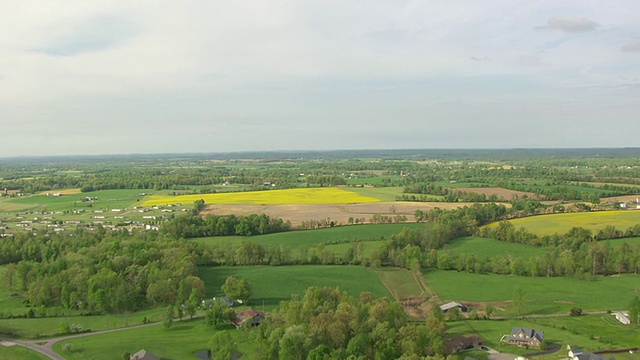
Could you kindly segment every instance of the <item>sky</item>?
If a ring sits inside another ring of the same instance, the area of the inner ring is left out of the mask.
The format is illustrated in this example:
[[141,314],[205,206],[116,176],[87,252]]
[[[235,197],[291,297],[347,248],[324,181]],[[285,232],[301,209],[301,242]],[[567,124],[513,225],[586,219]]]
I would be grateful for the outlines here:
[[149,1],[79,0],[4,0],[0,14],[0,157],[11,156],[361,149],[640,147],[640,0],[581,1],[577,0],[446,0],[423,1],[385,0],[222,1],[214,0]]

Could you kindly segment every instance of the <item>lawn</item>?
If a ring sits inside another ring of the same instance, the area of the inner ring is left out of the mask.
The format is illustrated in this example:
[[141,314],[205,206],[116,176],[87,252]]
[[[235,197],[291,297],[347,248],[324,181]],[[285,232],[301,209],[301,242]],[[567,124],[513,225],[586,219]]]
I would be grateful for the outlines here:
[[[93,336],[88,336],[59,343],[54,346],[54,350],[69,360],[83,360],[87,359],[104,360],[122,359],[124,353],[135,353],[141,349],[145,349],[163,360],[195,359],[194,353],[207,349],[208,343],[216,330],[206,326],[201,318],[188,321],[174,323],[172,330],[168,330],[159,325]],[[229,331],[238,343],[240,351],[247,351],[250,344],[243,339],[244,333],[230,327],[222,331]],[[64,344],[71,344],[73,350],[69,351],[63,350]]]
[[228,276],[233,276],[247,279],[252,286],[253,293],[251,299],[252,304],[259,309],[271,310],[276,307],[281,301],[290,299],[292,294],[298,294],[303,295],[307,288],[311,286],[324,287],[322,286],[338,287],[356,298],[363,292],[370,292],[376,297],[392,297],[372,269],[358,266],[305,265],[307,266],[281,266],[277,267],[263,266],[231,267],[199,267],[199,276],[204,280],[206,287],[206,297],[212,297],[223,296],[221,288]]
[[565,233],[574,227],[581,227],[589,229],[594,233],[603,228],[610,225],[618,229],[623,231],[630,227],[640,223],[640,211],[629,211],[611,211],[589,212],[555,214],[535,216],[511,220],[512,224],[518,228],[523,227],[531,232],[541,236],[557,233]]
[[23,360],[45,360],[50,358],[35,351],[19,346],[0,346],[0,359]]
[[206,204],[263,204],[267,205],[290,204],[342,204],[379,202],[381,199],[361,195],[351,191],[335,188],[300,188],[298,189],[270,190],[258,191],[223,193],[186,195],[176,196],[151,196],[142,203],[143,206],[163,205],[176,203],[187,204],[191,204],[200,199],[204,200]]
[[32,339],[37,338],[44,338],[56,336],[60,331],[60,326],[65,321],[70,324],[78,324],[84,329],[95,331],[124,327],[128,325],[133,325],[142,324],[145,317],[151,321],[160,321],[166,309],[162,308],[142,311],[130,314],[125,317],[124,315],[107,315],[85,316],[77,315],[28,318],[0,319],[0,332],[9,333],[19,337]]
[[441,301],[495,302],[497,308],[503,308],[496,314],[514,315],[511,305],[516,289],[522,288],[525,292],[526,304],[524,315],[531,314],[555,314],[568,313],[571,308],[577,307],[585,311],[625,310],[632,298],[632,294],[640,288],[640,276],[634,274],[604,277],[596,277],[589,280],[579,280],[574,278],[552,277],[525,277],[489,274],[483,275],[452,271],[431,271],[424,274],[425,281],[438,295]]
[[250,241],[265,246],[278,246],[282,245],[292,249],[307,248],[320,244],[330,245],[331,244],[348,243],[356,241],[366,241],[387,239],[396,234],[400,233],[405,227],[410,228],[417,228],[423,225],[418,223],[408,223],[404,224],[375,224],[344,226],[329,228],[310,230],[294,231],[246,237],[240,236],[229,236],[198,238],[192,240],[205,244],[216,245],[229,242],[238,244],[243,241]]
[[472,236],[470,237],[464,237],[455,239],[449,242],[442,250],[451,252],[451,254],[457,255],[462,253],[473,254],[476,258],[485,259],[490,259],[497,255],[505,256],[510,255],[514,257],[526,259],[537,256],[543,255],[547,250],[543,248],[539,248],[518,244],[508,243],[492,239]]

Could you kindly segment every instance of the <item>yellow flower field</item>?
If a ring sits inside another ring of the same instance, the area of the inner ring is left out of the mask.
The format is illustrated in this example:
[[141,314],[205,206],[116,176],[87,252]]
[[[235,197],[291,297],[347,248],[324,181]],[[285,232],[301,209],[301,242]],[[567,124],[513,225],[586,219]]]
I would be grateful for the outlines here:
[[[510,220],[516,228],[524,227],[529,231],[538,235],[550,235],[556,233],[566,233],[573,227],[582,227],[590,230],[594,233],[603,228],[609,225],[623,231],[630,227],[640,223],[640,210],[627,210],[625,211],[607,211],[555,214],[535,216],[518,219]],[[489,226],[496,226],[494,224]]]
[[239,192],[169,196],[150,196],[140,205],[145,206],[153,206],[180,203],[184,205],[193,203],[202,198],[206,204],[258,204],[271,205],[294,204],[341,204],[364,203],[378,202],[382,200],[376,198],[365,196],[346,190],[335,188],[306,188],[302,189],[267,190],[263,191]]

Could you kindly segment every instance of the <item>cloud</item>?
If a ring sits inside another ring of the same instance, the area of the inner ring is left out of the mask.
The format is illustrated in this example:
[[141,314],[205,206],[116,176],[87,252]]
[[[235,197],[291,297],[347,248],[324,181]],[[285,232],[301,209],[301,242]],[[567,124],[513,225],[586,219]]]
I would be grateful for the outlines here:
[[629,42],[622,46],[620,50],[623,52],[627,52],[640,53],[640,40],[635,40],[637,41],[633,41]]
[[487,61],[489,60],[489,57],[487,56],[472,56],[470,59],[474,61],[480,61],[478,62]]
[[113,16],[104,16],[94,18],[74,26],[65,34],[59,37],[52,39],[45,44],[33,50],[37,52],[58,56],[72,56],[105,50],[116,46],[132,36],[137,32],[132,24],[122,18]]
[[585,32],[592,31],[596,30],[599,26],[599,24],[595,22],[588,19],[574,16],[561,16],[550,18],[547,22],[548,26],[543,28],[547,28],[569,32]]

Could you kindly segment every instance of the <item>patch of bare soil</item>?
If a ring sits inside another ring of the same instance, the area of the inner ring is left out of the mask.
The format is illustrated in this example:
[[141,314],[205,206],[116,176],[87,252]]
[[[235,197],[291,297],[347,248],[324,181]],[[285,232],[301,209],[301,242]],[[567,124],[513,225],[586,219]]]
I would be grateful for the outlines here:
[[640,197],[640,195],[628,195],[624,196],[619,196],[613,197],[601,198],[601,203],[610,203],[612,204],[617,202],[621,203],[625,202],[630,203],[628,202],[633,202],[635,203]]
[[378,202],[376,203],[350,204],[299,204],[277,205],[223,205],[217,204],[207,205],[201,214],[205,216],[209,214],[222,215],[239,215],[262,214],[290,221],[294,227],[299,225],[304,221],[329,219],[337,224],[348,224],[349,218],[362,219],[368,223],[373,215],[393,216],[398,215],[407,217],[407,221],[414,221],[414,215],[416,210],[428,211],[434,208],[453,209],[472,205],[472,203],[415,202]]
[[41,195],[45,195],[48,193],[52,194],[55,193],[59,193],[63,195],[79,194],[82,191],[78,188],[74,189],[54,190],[52,190],[44,191],[38,194]]
[[469,193],[481,194],[485,194],[488,198],[494,194],[498,200],[504,201],[508,201],[516,199],[522,199],[525,194],[528,198],[536,200],[542,200],[539,196],[534,193],[528,192],[510,190],[502,188],[457,188],[456,190]]

